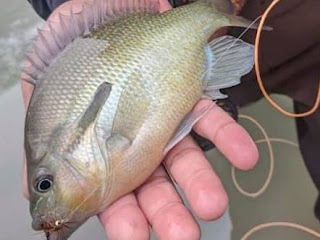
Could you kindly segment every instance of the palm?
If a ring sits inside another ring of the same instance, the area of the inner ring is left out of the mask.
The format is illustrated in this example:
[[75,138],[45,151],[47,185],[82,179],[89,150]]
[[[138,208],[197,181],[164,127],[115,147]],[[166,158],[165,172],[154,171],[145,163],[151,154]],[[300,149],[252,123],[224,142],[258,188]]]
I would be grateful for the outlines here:
[[[200,235],[199,227],[187,208],[183,204],[179,196],[163,168],[159,167],[146,182],[133,193],[128,194],[117,201],[99,216],[102,223],[111,239],[148,239],[149,235],[148,224],[152,227],[159,239],[199,239]],[[228,198],[222,184],[201,150],[192,139],[188,136],[170,151],[164,160],[170,172],[175,180],[184,191],[195,213],[201,218],[205,220],[212,220],[222,216],[228,205]],[[216,105],[195,127],[196,131],[203,136],[211,140],[234,165],[241,169],[251,169],[256,163],[258,154],[253,142],[243,128],[238,125],[230,116]],[[202,101],[197,105],[204,104],[214,104],[207,101]]]

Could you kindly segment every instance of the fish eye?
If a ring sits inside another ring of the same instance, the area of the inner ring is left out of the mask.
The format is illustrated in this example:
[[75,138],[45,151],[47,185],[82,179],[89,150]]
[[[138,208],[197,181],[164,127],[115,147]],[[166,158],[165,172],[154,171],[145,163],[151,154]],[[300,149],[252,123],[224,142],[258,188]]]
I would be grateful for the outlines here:
[[48,176],[50,175],[42,177],[36,182],[36,190],[41,193],[42,193],[46,192],[50,190],[53,184],[53,180],[52,176]]

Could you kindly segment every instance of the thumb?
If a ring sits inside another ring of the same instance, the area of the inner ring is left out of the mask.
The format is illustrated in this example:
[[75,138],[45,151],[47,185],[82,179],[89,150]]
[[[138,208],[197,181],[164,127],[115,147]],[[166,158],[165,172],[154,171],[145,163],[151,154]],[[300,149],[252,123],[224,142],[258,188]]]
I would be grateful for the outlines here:
[[26,160],[25,156],[23,162],[22,176],[22,180],[23,194],[24,196],[28,201],[29,197],[28,187],[27,178],[27,171]]
[[167,1],[169,0],[159,0],[159,12],[161,13],[171,9],[172,8],[169,2]]

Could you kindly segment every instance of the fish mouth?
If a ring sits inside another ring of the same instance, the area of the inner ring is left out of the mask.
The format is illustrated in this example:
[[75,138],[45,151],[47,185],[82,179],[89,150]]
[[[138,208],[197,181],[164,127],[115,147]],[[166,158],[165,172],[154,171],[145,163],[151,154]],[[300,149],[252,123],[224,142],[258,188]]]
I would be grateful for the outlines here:
[[67,240],[75,231],[77,229],[84,223],[82,222],[78,222],[74,223],[65,223],[62,225],[53,229],[49,230],[42,230],[45,232],[46,238],[48,240]]
[[48,240],[65,240],[69,238],[69,236],[74,232],[69,233],[65,231],[67,229],[62,229],[62,228],[58,230],[48,231],[45,232],[46,238]]
[[81,224],[80,222],[79,224],[77,223],[72,224],[66,223],[62,224],[59,226],[52,226],[52,224],[47,224],[49,225],[42,223],[44,224],[38,225],[36,230],[40,231],[44,231],[45,235],[47,240],[64,240],[68,239],[71,235]]
[[59,238],[62,239],[59,237],[60,235],[58,231],[51,231],[53,232],[48,232],[44,233],[46,234],[46,239],[49,240],[58,240]]

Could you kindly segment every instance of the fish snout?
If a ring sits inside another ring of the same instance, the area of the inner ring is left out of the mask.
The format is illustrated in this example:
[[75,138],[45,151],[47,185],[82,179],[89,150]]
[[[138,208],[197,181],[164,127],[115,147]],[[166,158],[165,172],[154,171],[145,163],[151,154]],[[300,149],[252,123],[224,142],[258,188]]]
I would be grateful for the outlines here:
[[44,216],[40,216],[36,218],[32,221],[32,227],[33,229],[38,231],[41,230],[50,229],[53,227],[51,226],[50,228],[47,226],[51,225],[52,221],[48,221],[46,217]]

